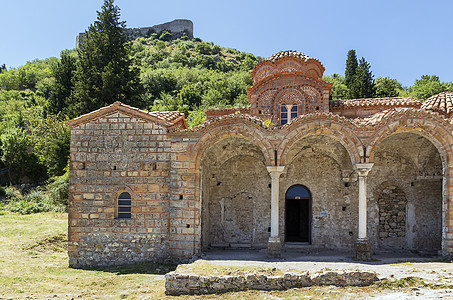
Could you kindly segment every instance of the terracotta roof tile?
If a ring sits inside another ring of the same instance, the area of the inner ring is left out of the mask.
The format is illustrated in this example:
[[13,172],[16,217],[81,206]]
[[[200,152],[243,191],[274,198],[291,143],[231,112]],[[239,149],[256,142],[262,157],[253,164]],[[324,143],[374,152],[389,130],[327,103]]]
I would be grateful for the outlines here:
[[313,59],[313,60],[317,60],[308,56],[303,53],[297,51],[291,50],[287,51],[281,51],[275,54],[274,54],[267,59],[265,59],[275,63],[277,61],[285,57],[294,57],[302,60],[306,62]]
[[154,116],[158,118],[169,122],[172,123],[181,117],[185,115],[184,114],[178,111],[154,111],[152,112],[148,112],[148,114]]
[[432,96],[425,101],[422,105],[422,109],[434,111],[439,112],[445,114],[449,117],[453,112],[453,92],[444,92]]
[[204,122],[203,123],[192,128],[186,129],[178,129],[176,128],[172,131],[177,132],[195,132],[200,131],[212,124],[226,120],[232,119],[245,120],[251,121],[261,127],[266,128],[262,120],[256,117],[250,115],[244,114],[230,114],[211,119],[210,119]]
[[181,121],[183,122],[183,127],[186,128],[187,126],[184,118],[184,114],[178,111],[158,111],[150,112],[133,107],[122,103],[118,101],[108,106],[99,109],[78,117],[74,119],[67,122],[67,125],[72,126],[79,125],[77,124],[88,122],[93,119],[95,119],[118,109],[131,113],[143,118],[151,117],[157,119],[161,121],[168,126],[173,126],[177,123]]
[[390,97],[386,98],[372,98],[350,99],[330,101],[329,105],[331,109],[335,110],[339,110],[347,108],[361,107],[412,107],[419,108],[422,103],[418,100],[408,97]]

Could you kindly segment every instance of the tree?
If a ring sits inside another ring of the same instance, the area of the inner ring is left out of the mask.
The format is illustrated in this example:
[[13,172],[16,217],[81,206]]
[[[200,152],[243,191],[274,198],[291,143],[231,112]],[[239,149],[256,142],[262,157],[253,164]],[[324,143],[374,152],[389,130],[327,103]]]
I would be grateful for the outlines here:
[[425,100],[433,95],[443,92],[448,91],[453,91],[453,84],[451,83],[440,82],[439,77],[435,75],[429,76],[431,75],[423,75],[420,80],[416,80],[411,92],[410,95],[415,98],[421,100]]
[[46,113],[51,114],[56,114],[62,111],[66,110],[69,100],[70,95],[73,88],[73,80],[76,69],[76,60],[69,51],[63,51],[60,56],[61,56],[61,60],[52,66],[52,71],[55,81],[51,89],[48,101],[46,108]]
[[330,100],[336,100],[347,99],[349,96],[349,90],[345,83],[345,78],[342,76],[336,73],[335,73],[331,75],[333,76],[323,76],[323,80],[330,83],[333,83],[332,89],[331,91]]
[[41,164],[46,168],[47,172],[50,177],[63,175],[68,162],[69,155],[70,135],[70,128],[64,124],[66,120],[61,121],[58,114],[56,115],[50,115],[45,119],[39,117],[35,115],[29,115],[27,125],[30,136],[30,141]]
[[376,92],[376,97],[395,97],[399,95],[399,91],[398,90],[402,89],[402,85],[395,79],[392,79],[388,77],[378,77],[375,82]]
[[125,22],[120,20],[120,8],[114,5],[114,0],[105,0],[96,20],[85,33],[81,46],[78,50],[79,59],[75,74],[74,89],[71,94],[68,112],[71,118],[97,109],[117,101],[121,101],[132,106],[140,107],[141,89],[138,68],[134,66],[131,56],[131,47],[126,38],[125,31]]
[[370,67],[369,63],[362,57],[359,62],[354,78],[353,82],[349,88],[350,90],[350,94],[352,98],[370,98],[375,97],[375,88],[373,76]]
[[189,106],[189,108],[194,109],[194,107],[199,106],[201,103],[201,95],[200,91],[190,84],[187,84],[182,87],[177,96],[182,104],[185,104]]
[[0,136],[0,141],[1,159],[4,164],[8,167],[8,173],[10,181],[11,185],[13,181],[12,174],[12,170],[17,168],[26,160],[28,152],[29,142],[27,136],[25,132],[22,128],[18,127],[8,127]]
[[356,69],[357,71],[358,63],[357,58],[355,50],[351,49],[348,53],[347,57],[345,73],[345,78],[344,82],[346,86],[347,86],[350,90],[355,79]]

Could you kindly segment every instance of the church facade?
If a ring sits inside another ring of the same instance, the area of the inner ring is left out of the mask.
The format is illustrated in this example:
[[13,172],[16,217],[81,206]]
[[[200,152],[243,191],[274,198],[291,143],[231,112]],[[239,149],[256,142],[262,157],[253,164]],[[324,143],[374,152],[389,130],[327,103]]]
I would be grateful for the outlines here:
[[176,112],[146,112],[118,102],[67,122],[71,129],[69,229],[69,264],[74,267],[123,264],[168,259],[184,261],[208,249],[267,249],[269,257],[278,257],[286,248],[294,245],[355,251],[357,259],[369,259],[373,251],[413,251],[451,256],[453,252],[453,93],[440,93],[423,102],[410,98],[357,99],[329,101],[332,86],[322,80],[324,68],[318,60],[295,51],[283,51],[257,64],[252,72],[253,86],[248,91],[250,107],[207,110],[207,122],[188,130],[183,114]]

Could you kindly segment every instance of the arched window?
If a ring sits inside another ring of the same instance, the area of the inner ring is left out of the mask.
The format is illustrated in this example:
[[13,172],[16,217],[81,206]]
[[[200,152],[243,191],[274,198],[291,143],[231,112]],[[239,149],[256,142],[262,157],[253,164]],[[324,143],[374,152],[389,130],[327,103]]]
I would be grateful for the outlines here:
[[117,202],[117,218],[120,219],[127,219],[131,218],[131,195],[127,192],[122,192],[119,196]]
[[280,124],[283,125],[290,122],[291,121],[296,118],[297,118],[298,114],[298,105],[296,104],[291,104],[289,105],[285,104],[281,104],[280,119]]

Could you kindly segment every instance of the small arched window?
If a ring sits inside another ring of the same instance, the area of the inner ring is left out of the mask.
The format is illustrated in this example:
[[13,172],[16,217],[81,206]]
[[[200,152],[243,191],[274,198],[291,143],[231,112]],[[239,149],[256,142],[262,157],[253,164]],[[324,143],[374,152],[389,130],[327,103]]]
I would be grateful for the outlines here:
[[117,218],[120,219],[130,219],[131,217],[131,195],[127,192],[122,192],[119,196],[117,202]]
[[297,118],[298,114],[298,105],[296,104],[291,104],[289,105],[285,104],[281,104],[280,119],[281,126],[287,123],[288,123],[294,119]]

